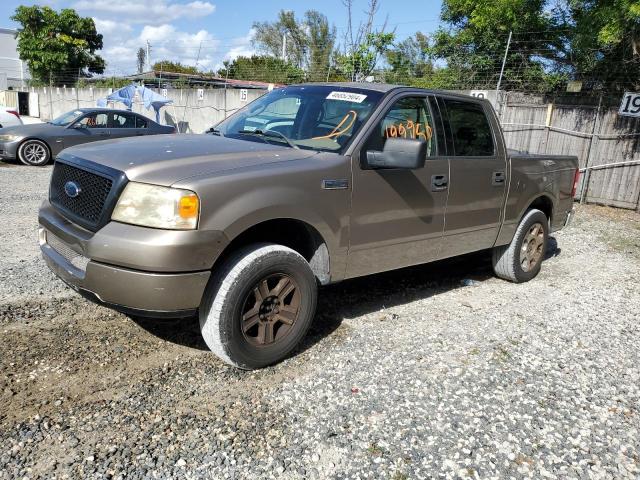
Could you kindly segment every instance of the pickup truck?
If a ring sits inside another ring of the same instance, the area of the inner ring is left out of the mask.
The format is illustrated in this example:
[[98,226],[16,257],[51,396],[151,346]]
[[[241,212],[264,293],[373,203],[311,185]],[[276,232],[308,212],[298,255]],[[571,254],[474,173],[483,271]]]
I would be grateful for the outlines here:
[[39,239],[45,262],[66,283],[91,300],[132,315],[145,315],[157,318],[199,316],[201,332],[208,347],[225,362],[244,369],[262,368],[287,357],[303,338],[315,315],[318,286],[482,250],[490,251],[496,275],[512,282],[527,282],[539,274],[550,232],[563,228],[571,218],[578,173],[576,156],[536,156],[507,151],[497,117],[489,102],[457,94],[382,84],[331,83],[296,85],[273,90],[249,104],[202,135],[168,135],[98,142],[64,149],[55,160],[48,198],[39,209]]

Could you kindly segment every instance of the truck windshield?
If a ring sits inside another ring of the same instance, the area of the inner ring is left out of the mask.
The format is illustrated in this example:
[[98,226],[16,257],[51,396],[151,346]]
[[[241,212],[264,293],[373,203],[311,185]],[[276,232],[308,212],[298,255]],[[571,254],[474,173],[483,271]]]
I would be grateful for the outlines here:
[[297,148],[325,151],[341,152],[355,135],[368,118],[382,96],[381,92],[348,87],[312,85],[308,86],[294,86],[277,89],[257,99],[210,130],[211,133],[249,141],[258,141]]

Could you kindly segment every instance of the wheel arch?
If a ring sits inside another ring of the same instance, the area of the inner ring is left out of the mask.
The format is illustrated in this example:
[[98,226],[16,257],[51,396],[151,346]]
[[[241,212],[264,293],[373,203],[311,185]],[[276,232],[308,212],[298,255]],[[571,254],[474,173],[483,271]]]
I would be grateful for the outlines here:
[[546,216],[549,222],[549,226],[551,223],[554,211],[554,201],[552,197],[548,194],[542,193],[529,200],[526,207],[520,212],[518,219],[518,223],[522,220],[527,211],[533,209],[537,209],[543,212]]
[[512,240],[518,226],[528,211],[532,209],[539,209],[545,214],[548,220],[548,226],[551,228],[555,205],[553,197],[543,191],[542,193],[537,193],[525,201],[521,203],[522,207],[517,217],[514,217],[503,224],[500,230],[494,246],[499,246],[508,244]]
[[250,244],[264,242],[279,244],[290,248],[302,255],[309,263],[314,274],[320,284],[326,284],[330,282],[331,278],[329,247],[322,234],[312,225],[305,221],[288,217],[280,217],[263,220],[244,229],[233,236],[213,264],[214,270],[234,252],[243,247]]

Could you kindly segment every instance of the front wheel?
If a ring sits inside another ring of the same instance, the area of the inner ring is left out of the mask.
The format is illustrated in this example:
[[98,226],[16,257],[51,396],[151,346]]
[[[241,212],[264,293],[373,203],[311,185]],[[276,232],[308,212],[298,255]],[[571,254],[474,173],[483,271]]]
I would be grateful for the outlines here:
[[199,313],[201,332],[207,346],[226,363],[244,369],[262,368],[282,360],[295,348],[305,335],[312,321],[315,312],[317,297],[317,287],[315,277],[307,261],[292,249],[277,244],[256,244],[243,248],[230,257],[214,274],[205,292]]
[[523,217],[510,244],[493,248],[492,261],[495,274],[499,277],[517,283],[522,283],[530,280],[538,274],[546,251],[548,235],[548,219],[542,211],[535,209],[530,209]]
[[18,157],[23,164],[31,166],[41,166],[46,165],[49,161],[51,156],[48,145],[44,142],[37,139],[30,139],[25,141],[19,146],[18,153]]

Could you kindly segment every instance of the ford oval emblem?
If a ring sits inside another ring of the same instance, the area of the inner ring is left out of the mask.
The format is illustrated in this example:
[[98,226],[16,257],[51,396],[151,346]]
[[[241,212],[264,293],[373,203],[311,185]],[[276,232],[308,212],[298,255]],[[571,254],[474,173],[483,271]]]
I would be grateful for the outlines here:
[[75,198],[80,194],[81,190],[81,189],[76,183],[72,181],[67,181],[64,186],[64,190],[67,196],[71,198]]

